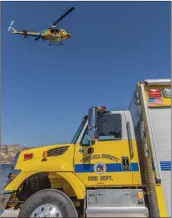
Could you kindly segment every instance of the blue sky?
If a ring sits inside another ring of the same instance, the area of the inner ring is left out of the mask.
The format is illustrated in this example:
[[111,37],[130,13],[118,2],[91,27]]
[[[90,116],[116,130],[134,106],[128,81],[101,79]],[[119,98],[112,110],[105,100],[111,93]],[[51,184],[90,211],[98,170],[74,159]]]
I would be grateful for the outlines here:
[[35,42],[33,38],[26,39],[22,36],[11,35],[7,30],[11,20],[14,20],[14,27],[21,31],[24,27],[32,31],[40,31],[46,29],[67,9],[74,4],[71,2],[3,2],[2,5],[2,144],[18,144],[30,146],[70,142],[83,116],[87,112],[90,105],[105,105],[110,109],[124,109],[128,108],[136,83],[141,80],[151,78],[170,78],[170,2],[75,2],[76,9],[58,25],[59,28],[63,28],[72,34],[71,39],[67,41],[65,46],[55,46],[49,47],[47,42],[40,40]]

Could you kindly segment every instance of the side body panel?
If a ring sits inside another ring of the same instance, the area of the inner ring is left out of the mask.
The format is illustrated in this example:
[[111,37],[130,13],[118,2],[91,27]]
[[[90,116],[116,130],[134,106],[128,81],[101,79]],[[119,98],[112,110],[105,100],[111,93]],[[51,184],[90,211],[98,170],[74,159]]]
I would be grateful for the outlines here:
[[[146,120],[148,124],[151,149],[152,154],[154,157],[153,163],[154,167],[157,166],[157,170],[155,169],[155,178],[161,181],[161,190],[163,193],[163,196],[165,200],[165,205],[168,217],[171,217],[171,97],[164,98],[163,93],[163,89],[171,89],[170,85],[160,85],[162,84],[154,85],[142,85],[144,88],[144,94],[142,90],[142,95],[145,96],[146,101],[147,115]],[[157,99],[153,99],[149,97],[148,92],[149,89],[157,89],[161,90],[161,98]],[[160,189],[157,188],[157,195],[161,196],[161,198],[158,198],[160,203],[162,198],[162,194],[159,193]],[[163,206],[162,202],[159,204]],[[158,183],[156,186],[158,187]]]
[[[160,89],[162,94],[162,88],[170,88],[170,85],[161,84],[159,80],[157,85],[148,85],[144,83],[139,83],[135,90],[129,109],[131,113],[134,125],[135,135],[136,133],[136,139],[138,146],[138,150],[139,154],[142,177],[143,184],[146,184],[146,176],[145,167],[143,161],[142,161],[146,155],[150,155],[152,159],[152,165],[155,185],[158,204],[159,207],[160,217],[171,217],[171,98],[164,98],[162,95],[160,99],[155,99],[149,98],[148,93],[148,89]],[[143,138],[146,136],[147,142],[147,148],[146,151],[141,142],[141,138]]]

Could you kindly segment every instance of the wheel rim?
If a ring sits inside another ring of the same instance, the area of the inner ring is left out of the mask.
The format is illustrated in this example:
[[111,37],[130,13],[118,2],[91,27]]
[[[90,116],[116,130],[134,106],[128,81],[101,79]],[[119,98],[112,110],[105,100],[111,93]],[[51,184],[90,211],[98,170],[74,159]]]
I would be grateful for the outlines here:
[[61,211],[55,206],[51,204],[44,204],[42,205],[41,205],[34,210],[31,215],[31,217],[62,217]]

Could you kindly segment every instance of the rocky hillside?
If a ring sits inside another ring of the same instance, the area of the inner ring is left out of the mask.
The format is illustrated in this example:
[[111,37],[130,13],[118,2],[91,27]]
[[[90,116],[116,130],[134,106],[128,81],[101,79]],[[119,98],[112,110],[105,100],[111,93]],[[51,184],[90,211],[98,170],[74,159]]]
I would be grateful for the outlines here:
[[19,145],[1,145],[0,148],[0,164],[5,164],[12,163],[13,160],[17,152],[18,152],[22,150],[27,149]]

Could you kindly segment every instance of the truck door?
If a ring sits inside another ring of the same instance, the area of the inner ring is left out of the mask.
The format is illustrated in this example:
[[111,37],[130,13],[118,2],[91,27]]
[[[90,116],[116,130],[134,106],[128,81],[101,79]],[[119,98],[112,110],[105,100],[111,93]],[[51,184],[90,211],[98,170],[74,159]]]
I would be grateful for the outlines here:
[[90,148],[90,143],[88,135],[88,130],[86,126],[82,136],[80,142],[75,145],[75,155],[74,159],[75,173],[84,184],[91,187],[96,186],[128,186],[139,185],[141,184],[137,152],[135,141],[136,140],[132,140],[135,155],[131,158],[130,154],[130,150],[127,132],[126,125],[126,119],[124,110],[117,112],[113,112],[107,115],[103,115],[98,119],[99,133],[99,139]]

